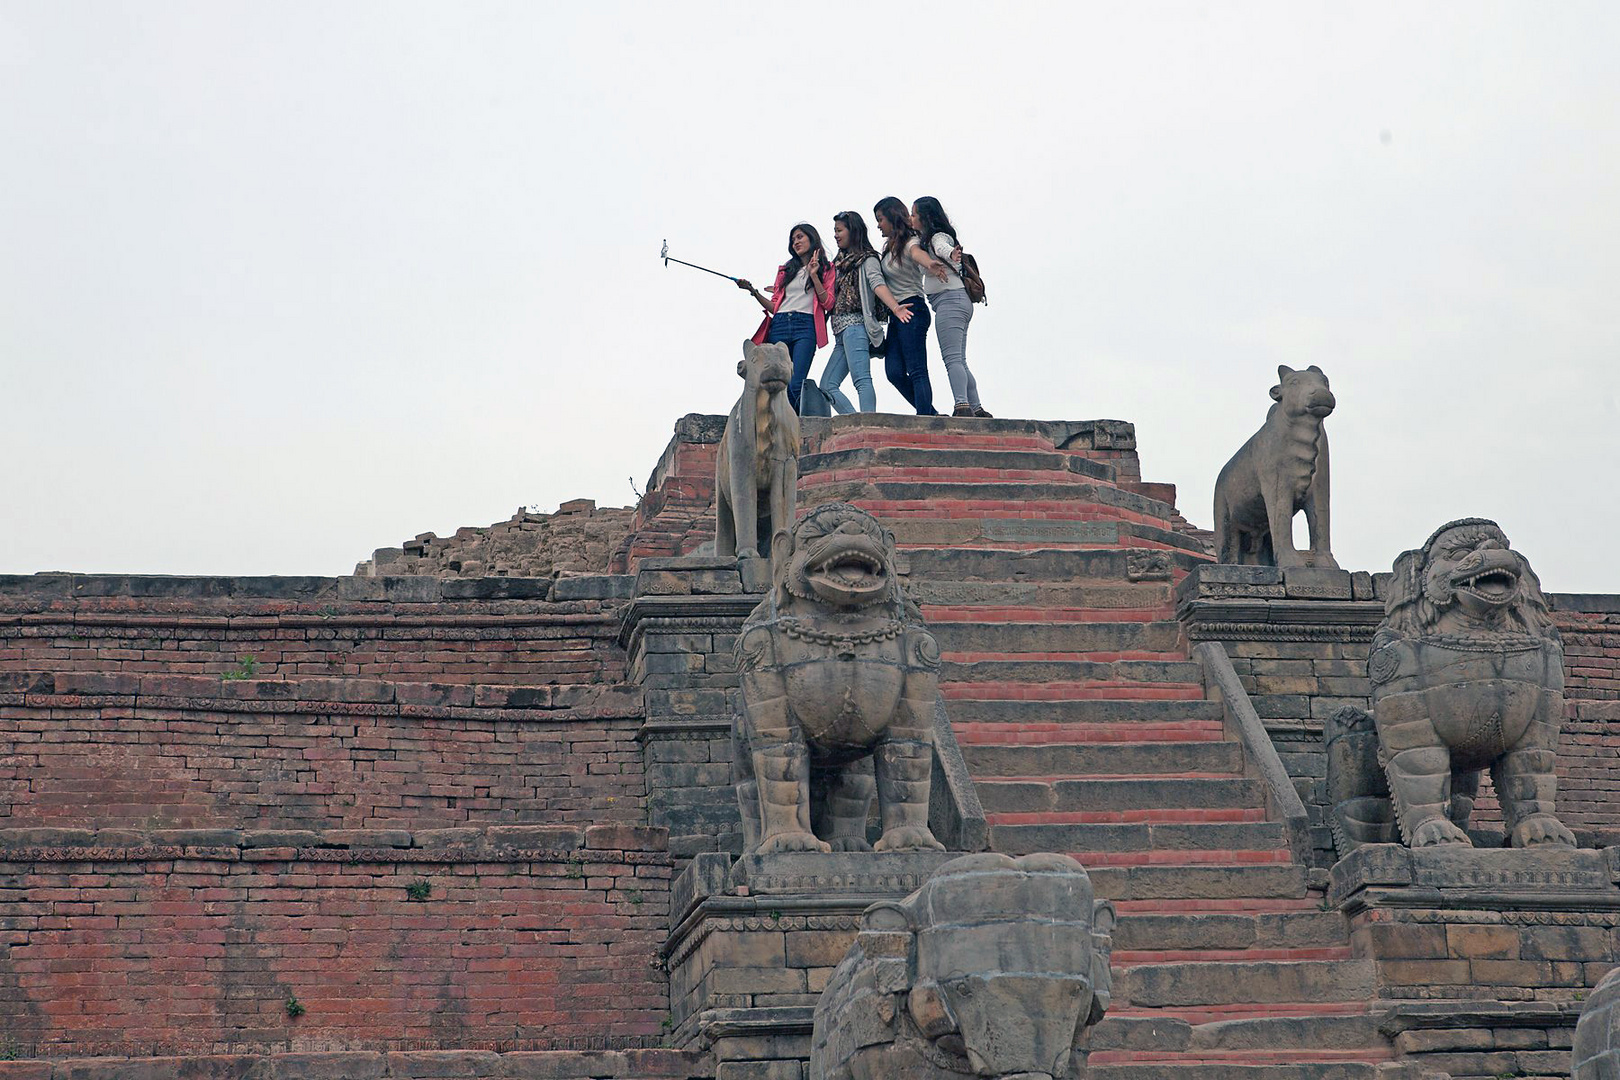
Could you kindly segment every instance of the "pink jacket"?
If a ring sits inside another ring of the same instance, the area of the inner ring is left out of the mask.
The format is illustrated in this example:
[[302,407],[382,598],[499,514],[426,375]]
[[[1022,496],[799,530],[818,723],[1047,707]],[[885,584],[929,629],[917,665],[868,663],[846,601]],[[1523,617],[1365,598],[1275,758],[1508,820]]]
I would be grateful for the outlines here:
[[[778,268],[772,291],[772,314],[765,317],[751,340],[756,344],[763,344],[768,333],[772,318],[782,302],[785,288],[785,265]],[[828,342],[826,322],[827,312],[819,298],[812,295],[812,312],[815,323],[817,348],[824,347]],[[824,271],[823,280],[824,290],[830,301],[834,295],[836,270],[829,262]]]

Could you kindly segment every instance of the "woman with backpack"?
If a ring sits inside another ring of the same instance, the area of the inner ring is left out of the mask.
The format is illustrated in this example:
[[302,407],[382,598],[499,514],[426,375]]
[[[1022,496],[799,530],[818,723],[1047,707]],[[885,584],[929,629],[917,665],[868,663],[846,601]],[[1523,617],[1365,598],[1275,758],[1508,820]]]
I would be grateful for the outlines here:
[[827,344],[826,316],[831,307],[835,281],[835,271],[828,259],[818,232],[809,223],[800,223],[790,230],[788,260],[778,268],[769,301],[745,279],[737,279],[738,287],[750,293],[765,312],[765,319],[751,339],[757,344],[783,343],[788,346],[792,362],[792,373],[787,393],[793,409],[798,412],[801,388],[810,368],[816,349]]
[[821,386],[839,415],[856,411],[839,387],[846,375],[852,375],[861,412],[875,412],[875,398],[869,363],[871,348],[882,348],[886,329],[878,317],[879,303],[903,325],[912,319],[911,311],[899,303],[885,283],[878,254],[871,246],[864,220],[856,211],[846,211],[834,215],[834,237],[839,255],[834,263],[835,285],[831,324],[835,347],[823,374]]
[[933,308],[936,335],[954,398],[953,417],[991,417],[980,402],[976,381],[966,362],[966,340],[973,309],[961,272],[958,238],[941,204],[935,197],[924,196],[917,199],[911,210],[911,222],[918,235],[919,244],[914,256],[925,271],[922,283],[928,302]]
[[889,196],[874,206],[874,215],[885,240],[880,264],[886,285],[897,303],[909,312],[911,318],[891,323],[888,334],[885,371],[887,378],[919,415],[939,415],[932,402],[932,392],[927,369],[926,332],[931,320],[923,295],[921,267],[914,256],[922,251],[907,208],[897,197]]

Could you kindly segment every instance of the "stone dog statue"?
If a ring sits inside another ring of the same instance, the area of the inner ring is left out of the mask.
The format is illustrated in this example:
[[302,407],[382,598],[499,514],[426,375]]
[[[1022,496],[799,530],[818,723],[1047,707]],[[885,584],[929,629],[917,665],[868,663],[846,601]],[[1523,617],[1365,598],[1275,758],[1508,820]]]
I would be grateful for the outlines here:
[[943,849],[927,826],[940,649],[896,581],[893,538],[871,515],[851,505],[830,502],[814,509],[792,529],[776,532],[771,551],[772,587],[744,624],[735,648],[741,679],[741,704],[734,728],[734,768],[746,852],[869,850],[867,822],[874,789],[879,801],[882,831],[877,850]]
[[757,557],[761,551],[760,537],[768,541],[776,530],[790,528],[795,518],[800,424],[786,394],[792,368],[786,345],[758,345],[746,340],[736,373],[745,380],[745,389],[730,412],[718,449],[716,468],[716,525],[715,554],[720,557]]
[[1564,710],[1562,647],[1535,574],[1493,521],[1463,518],[1440,527],[1421,548],[1403,553],[1396,561],[1384,618],[1374,638],[1368,663],[1376,740],[1367,740],[1365,722],[1340,714],[1329,724],[1328,787],[1335,804],[1332,815],[1341,855],[1361,843],[1393,839],[1387,824],[1392,811],[1401,838],[1411,847],[1471,843],[1466,830],[1481,769],[1490,769],[1512,847],[1575,843],[1573,835],[1555,816],[1555,750]]
[[[1329,520],[1329,451],[1323,421],[1337,404],[1321,369],[1313,365],[1301,372],[1283,365],[1278,368],[1279,383],[1269,393],[1275,401],[1259,431],[1245,443],[1218,474],[1214,497],[1214,526],[1219,562],[1287,567],[1308,566],[1338,568],[1331,552]],[[1309,526],[1310,551],[1298,552],[1293,545],[1292,520],[1303,509]]]
[[809,1080],[952,1080],[974,1078],[1054,1079],[1084,1074],[1088,1029],[1102,1019],[1110,1000],[1112,905],[1094,899],[1090,880],[1081,865],[1063,854],[1033,854],[1016,859],[988,852],[948,861],[904,901],[876,903],[865,912],[856,942],[834,972],[814,1011]]

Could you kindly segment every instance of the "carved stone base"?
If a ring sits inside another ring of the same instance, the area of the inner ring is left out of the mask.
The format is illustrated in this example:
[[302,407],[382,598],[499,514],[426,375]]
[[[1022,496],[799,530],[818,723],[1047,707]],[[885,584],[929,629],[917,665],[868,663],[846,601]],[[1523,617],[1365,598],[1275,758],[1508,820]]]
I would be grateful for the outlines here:
[[813,1008],[830,975],[855,939],[861,915],[874,901],[904,899],[938,867],[961,852],[869,853],[846,852],[755,855],[736,859],[722,853],[697,854],[672,886],[670,935],[662,953],[670,975],[674,1046],[711,1048],[727,1075],[737,1080],[756,1072],[778,1080],[808,1057]]
[[1412,850],[1400,845],[1382,844],[1360,847],[1333,868],[1329,898],[1350,917],[1354,954],[1374,961],[1380,1025],[1402,1054],[1426,1067],[1459,1075],[1568,1076],[1575,1019],[1584,996],[1620,959],[1620,851],[1560,848],[1486,849],[1452,846]]

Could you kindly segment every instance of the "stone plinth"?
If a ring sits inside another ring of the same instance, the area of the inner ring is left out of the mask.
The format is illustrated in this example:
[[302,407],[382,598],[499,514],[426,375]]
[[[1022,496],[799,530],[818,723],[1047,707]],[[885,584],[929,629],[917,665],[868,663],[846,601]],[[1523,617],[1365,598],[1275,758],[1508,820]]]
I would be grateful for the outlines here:
[[1350,917],[1355,955],[1374,960],[1380,1025],[1402,1054],[1454,1075],[1569,1075],[1569,1048],[1582,998],[1620,959],[1620,852],[1561,848],[1514,850],[1449,846],[1412,850],[1399,845],[1370,845],[1359,849],[1333,867],[1329,899]]
[[757,854],[736,860],[720,852],[697,854],[672,886],[671,933],[663,953],[670,975],[674,1046],[712,1048],[722,1080],[796,1080],[809,1054],[814,1005],[832,973],[855,939],[863,911],[875,901],[904,899],[940,866],[960,852],[844,853]]
[[766,561],[691,557],[642,559],[619,638],[627,650],[630,680],[642,688],[645,720],[637,736],[643,749],[647,781],[649,823],[670,828],[670,853],[680,859],[704,851],[740,851],[741,839],[737,803],[731,784],[731,729],[738,683],[733,654],[736,635],[769,583]]

